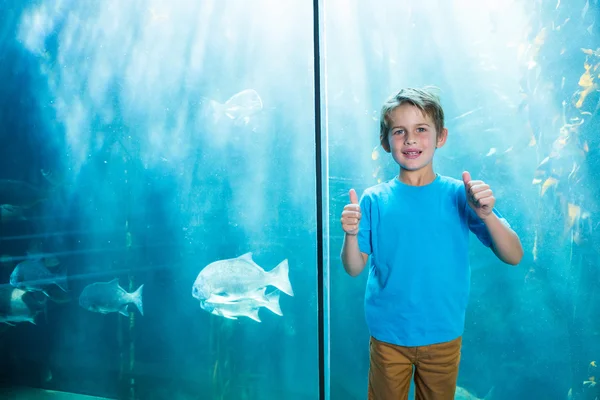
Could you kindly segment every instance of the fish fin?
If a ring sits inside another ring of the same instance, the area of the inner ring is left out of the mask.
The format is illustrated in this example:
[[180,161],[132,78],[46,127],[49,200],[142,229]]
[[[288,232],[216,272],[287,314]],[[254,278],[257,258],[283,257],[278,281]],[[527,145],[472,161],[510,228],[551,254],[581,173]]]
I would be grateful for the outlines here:
[[115,279],[110,280],[107,284],[120,286],[119,281],[119,279],[117,278],[113,278]]
[[495,387],[492,387],[486,395],[483,400],[490,400],[492,398]]
[[[68,292],[68,286],[67,282],[66,277],[64,279],[60,279],[62,280],[56,282],[56,284],[59,288],[65,292]],[[50,297],[49,295],[48,297]]]
[[[32,317],[26,321],[29,322],[34,325],[37,325],[37,321],[36,320],[41,313],[45,313],[43,314],[46,315],[47,305],[47,303],[46,303],[43,310],[37,310],[32,313],[30,317]],[[47,321],[47,316],[46,318],[46,323]]]
[[62,270],[55,275],[56,281],[55,279],[55,284],[62,290],[65,292],[69,291],[66,271]]
[[223,314],[222,316],[225,318],[233,320],[237,320],[237,317],[235,316]]
[[261,321],[261,320],[258,313],[259,313],[259,308],[251,310],[246,315],[247,317],[260,323]]
[[127,307],[125,304],[119,311],[120,314],[125,316],[128,317],[129,315],[128,310],[127,312]]
[[266,286],[256,289],[253,295],[257,297],[256,298],[260,299],[264,298],[266,299],[265,295],[267,287]]
[[253,262],[252,257],[252,252],[248,252],[244,254],[243,254],[236,258],[246,260],[252,262]]
[[142,316],[144,315],[143,308],[143,303],[142,296],[144,284],[141,284],[140,286],[135,292],[131,293],[131,301],[135,304],[139,311]]
[[50,256],[48,257],[44,257],[43,261],[45,266],[48,268],[53,268],[58,266],[59,264],[60,266],[60,260],[55,256]]
[[267,287],[266,286],[257,289],[253,292],[249,292],[245,298],[252,299],[265,303],[269,301],[267,296],[265,295]]
[[293,290],[289,278],[289,268],[288,261],[289,260],[285,259],[280,263],[272,270],[267,273],[269,276],[269,284],[277,288],[286,294],[290,296],[294,296]]
[[227,297],[229,296],[223,296],[215,294],[211,294],[209,298],[205,300],[206,303],[225,304],[229,304],[237,302],[237,298]]
[[39,250],[35,249],[25,250],[25,256],[26,254],[28,260],[39,262],[43,261],[42,258],[42,254]]
[[280,292],[277,290],[266,295],[267,303],[263,306],[265,307],[274,313],[280,316],[284,316],[281,310],[279,302],[280,296]]

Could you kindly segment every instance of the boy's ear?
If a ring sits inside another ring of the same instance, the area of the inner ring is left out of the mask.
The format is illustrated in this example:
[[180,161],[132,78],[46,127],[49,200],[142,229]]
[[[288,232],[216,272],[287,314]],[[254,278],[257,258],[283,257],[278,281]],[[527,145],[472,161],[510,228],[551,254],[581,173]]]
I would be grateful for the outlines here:
[[448,134],[448,130],[449,129],[445,128],[437,135],[437,139],[436,148],[441,148],[446,142]]

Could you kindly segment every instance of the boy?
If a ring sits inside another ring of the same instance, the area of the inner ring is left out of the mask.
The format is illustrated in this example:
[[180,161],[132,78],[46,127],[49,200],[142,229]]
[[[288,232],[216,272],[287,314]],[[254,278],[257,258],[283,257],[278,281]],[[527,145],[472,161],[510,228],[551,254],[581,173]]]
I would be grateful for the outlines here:
[[380,142],[384,150],[389,153],[400,167],[399,175],[388,181],[366,189],[359,203],[355,190],[350,190],[350,203],[343,208],[341,222],[345,235],[341,258],[346,272],[352,276],[360,275],[370,255],[371,261],[365,297],[365,314],[370,333],[370,360],[368,392],[369,400],[407,400],[413,366],[416,400],[454,400],[470,280],[468,253],[469,229],[506,264],[517,265],[524,254],[519,238],[506,221],[494,208],[495,199],[489,186],[482,181],[472,180],[468,172],[463,172],[462,181],[435,173],[433,169],[434,152],[445,144],[448,132],[444,125],[444,114],[438,97],[427,88],[421,89],[407,88],[388,99],[382,108],[380,120]]

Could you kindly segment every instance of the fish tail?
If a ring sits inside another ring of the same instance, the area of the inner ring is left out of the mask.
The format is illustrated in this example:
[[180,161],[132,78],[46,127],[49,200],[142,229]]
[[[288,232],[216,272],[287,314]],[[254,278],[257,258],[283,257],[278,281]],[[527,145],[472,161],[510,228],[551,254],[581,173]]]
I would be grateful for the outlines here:
[[280,293],[277,289],[276,291],[272,292],[265,296],[267,301],[264,306],[271,311],[277,315],[282,316],[283,316],[283,314],[279,303]]
[[258,308],[250,311],[249,312],[246,316],[251,319],[255,321],[260,323],[261,321],[261,320],[259,316],[259,310]]
[[289,268],[288,261],[286,258],[273,269],[269,272],[270,278],[270,284],[290,296],[294,296],[293,290],[289,278]]
[[144,284],[142,284],[136,291],[130,294],[131,298],[131,302],[137,307],[139,311],[142,316],[144,315],[143,308],[143,301],[142,296]]

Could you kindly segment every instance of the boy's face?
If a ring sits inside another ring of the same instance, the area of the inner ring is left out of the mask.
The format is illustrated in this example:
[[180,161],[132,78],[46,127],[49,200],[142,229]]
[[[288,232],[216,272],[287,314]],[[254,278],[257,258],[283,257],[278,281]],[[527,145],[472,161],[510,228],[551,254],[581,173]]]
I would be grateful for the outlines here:
[[436,147],[440,147],[444,145],[447,137],[447,130],[446,127],[437,135],[434,122],[429,116],[421,111],[418,107],[405,103],[392,110],[389,115],[389,123],[390,129],[388,135],[388,141],[391,153],[395,161],[405,170],[414,171],[420,170],[430,165],[433,158]]

